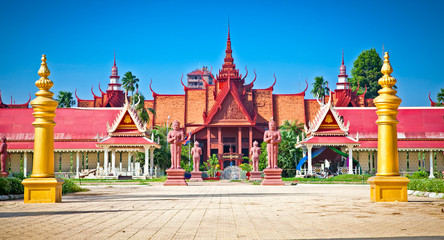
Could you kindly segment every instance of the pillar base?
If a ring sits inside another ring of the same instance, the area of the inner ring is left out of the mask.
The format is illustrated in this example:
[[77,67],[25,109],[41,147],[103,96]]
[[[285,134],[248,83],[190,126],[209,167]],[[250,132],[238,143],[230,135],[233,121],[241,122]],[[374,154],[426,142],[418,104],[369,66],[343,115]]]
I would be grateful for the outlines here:
[[51,178],[29,178],[23,180],[22,183],[24,186],[24,203],[54,203],[62,201],[62,185],[65,181],[61,179]]
[[201,182],[203,181],[202,176],[202,172],[200,171],[192,171],[191,173],[191,177],[189,181],[192,182]]
[[186,181],[185,180],[184,173],[185,175],[185,170],[181,169],[168,169],[167,171],[166,169],[167,175],[167,179],[164,184],[164,186],[186,186],[188,185]]
[[263,171],[265,175],[264,178],[263,183],[262,181],[261,185],[284,185],[284,184],[281,178],[282,169],[278,168],[274,168],[276,169],[264,169]]
[[262,175],[261,177],[262,171],[251,171],[250,174],[251,174],[249,180],[252,181],[262,181]]
[[4,172],[0,172],[0,177],[4,177],[5,178],[9,176],[9,173]]
[[396,201],[401,202],[407,202],[408,200],[407,189],[407,185],[409,181],[406,177],[392,176],[376,176],[368,179],[367,181],[370,185],[371,189],[370,188],[371,202],[394,202]]

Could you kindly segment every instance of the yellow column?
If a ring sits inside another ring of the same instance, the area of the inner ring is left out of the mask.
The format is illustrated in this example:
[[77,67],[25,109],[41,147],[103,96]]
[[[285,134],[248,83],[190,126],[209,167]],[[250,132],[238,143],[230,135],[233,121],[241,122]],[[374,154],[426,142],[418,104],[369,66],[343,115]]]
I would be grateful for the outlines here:
[[30,102],[34,110],[35,121],[32,123],[35,127],[34,146],[33,168],[31,177],[22,181],[24,188],[24,203],[48,203],[61,202],[62,188],[63,180],[54,178],[54,127],[56,123],[54,121],[55,113],[58,103],[52,99],[53,93],[48,90],[53,86],[53,82],[47,78],[51,74],[46,63],[46,56],[43,54],[41,66],[38,72],[41,78],[34,83],[40,90],[34,95],[38,96]]
[[382,202],[407,201],[407,185],[409,181],[406,177],[400,177],[399,166],[397,140],[397,126],[398,122],[396,118],[401,100],[396,94],[397,91],[392,88],[396,83],[396,79],[390,76],[393,70],[390,64],[388,52],[386,52],[384,57],[385,59],[381,72],[385,75],[377,81],[383,88],[378,91],[379,95],[374,100],[377,109],[376,114],[379,116],[376,122],[378,126],[378,157],[377,172],[375,177],[371,177],[368,181],[371,187],[371,201],[378,202]]

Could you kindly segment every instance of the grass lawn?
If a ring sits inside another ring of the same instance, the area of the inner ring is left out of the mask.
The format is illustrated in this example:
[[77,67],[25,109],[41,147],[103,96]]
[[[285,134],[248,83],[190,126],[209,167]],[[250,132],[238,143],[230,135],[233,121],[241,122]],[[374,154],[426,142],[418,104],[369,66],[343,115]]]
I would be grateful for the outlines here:
[[361,175],[342,174],[344,175],[335,176],[327,179],[319,178],[294,178],[296,177],[288,178],[282,178],[283,181],[298,181],[301,183],[312,183],[325,184],[346,183],[360,183],[367,184],[367,179],[372,176],[367,174]]

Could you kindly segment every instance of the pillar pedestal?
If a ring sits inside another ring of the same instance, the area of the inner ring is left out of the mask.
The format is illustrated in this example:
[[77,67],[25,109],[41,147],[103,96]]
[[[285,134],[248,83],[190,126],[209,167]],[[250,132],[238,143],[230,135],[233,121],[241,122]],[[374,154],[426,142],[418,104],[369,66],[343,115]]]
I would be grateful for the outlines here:
[[376,202],[392,202],[396,201],[403,202],[408,202],[407,191],[407,185],[409,181],[406,177],[392,176],[376,176],[368,179],[368,183],[370,184],[371,201]]
[[51,178],[27,178],[22,181],[25,190],[24,193],[24,203],[54,203],[62,201],[62,184],[65,182],[61,179]]
[[185,171],[186,170],[180,169],[168,169],[167,171],[166,169],[167,175],[167,179],[164,184],[164,186],[186,186],[188,185],[186,181],[185,180],[185,175],[184,177]]
[[263,171],[265,175],[264,178],[263,183],[262,181],[261,185],[284,185],[284,184],[281,178],[282,169],[278,168],[274,168],[276,169],[264,169]]
[[252,171],[250,172],[251,176],[250,174],[250,179],[248,180],[253,181],[262,181],[262,175],[261,177],[262,171]]
[[192,182],[201,182],[203,181],[202,176],[202,172],[200,171],[192,171],[191,173],[191,177],[189,181]]
[[9,176],[9,173],[5,172],[0,172],[0,177],[1,177],[5,178]]

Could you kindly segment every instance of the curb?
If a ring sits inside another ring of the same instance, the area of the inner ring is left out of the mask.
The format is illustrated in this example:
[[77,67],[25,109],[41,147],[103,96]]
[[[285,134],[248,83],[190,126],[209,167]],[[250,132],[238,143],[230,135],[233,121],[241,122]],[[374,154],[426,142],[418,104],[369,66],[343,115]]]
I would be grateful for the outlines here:
[[24,198],[24,194],[12,194],[8,195],[0,195],[0,201],[4,201],[18,199],[22,199]]
[[429,192],[417,191],[411,190],[407,190],[408,195],[412,195],[420,197],[427,197],[440,199],[444,199],[444,193]]

